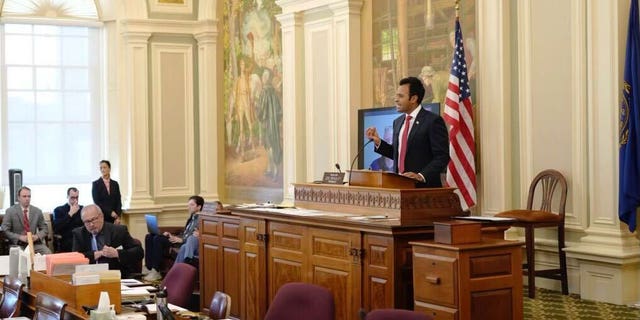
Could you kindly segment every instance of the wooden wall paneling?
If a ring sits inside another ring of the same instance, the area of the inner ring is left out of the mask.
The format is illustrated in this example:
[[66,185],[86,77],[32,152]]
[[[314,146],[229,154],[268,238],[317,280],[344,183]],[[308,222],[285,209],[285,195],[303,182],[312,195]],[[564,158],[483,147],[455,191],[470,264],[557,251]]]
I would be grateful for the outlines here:
[[240,305],[241,319],[250,320],[259,320],[263,319],[267,308],[267,283],[266,246],[264,237],[266,228],[266,221],[259,219],[254,219],[242,218],[240,221],[240,231],[241,253],[240,269],[241,287],[240,297],[236,299],[232,296],[232,301],[236,301]]
[[290,282],[304,282],[311,277],[305,274],[306,268],[304,264],[304,257],[309,251],[309,247],[304,238],[307,231],[306,227],[299,225],[275,222],[269,222],[268,229],[268,242],[269,294],[268,302],[271,302],[280,287],[284,284]]
[[310,228],[306,236],[310,244],[310,252],[306,257],[309,261],[308,265],[310,269],[311,278],[306,281],[328,288],[333,294],[335,301],[349,301],[346,303],[336,303],[335,319],[350,319],[356,317],[362,304],[361,297],[361,275],[362,263],[361,236],[359,232],[353,231],[332,230],[323,228]]
[[[238,298],[241,297],[241,273],[236,271],[241,264],[240,243],[240,224],[238,219],[226,219],[222,218],[220,221],[221,237],[221,271],[221,285],[222,291],[228,294],[229,296]],[[230,314],[239,317],[241,308],[239,303],[231,303],[231,307]]]
[[201,293],[200,304],[202,309],[207,311],[216,288],[219,288],[222,281],[223,273],[221,272],[221,260],[219,231],[218,228],[219,224],[217,220],[211,219],[200,219],[199,226],[201,241],[200,247],[199,274]]
[[393,301],[393,288],[394,286],[392,277],[393,273],[393,237],[367,234],[363,238],[363,247],[365,251],[363,270],[363,293],[364,295],[363,308],[368,311],[385,307],[391,301]]

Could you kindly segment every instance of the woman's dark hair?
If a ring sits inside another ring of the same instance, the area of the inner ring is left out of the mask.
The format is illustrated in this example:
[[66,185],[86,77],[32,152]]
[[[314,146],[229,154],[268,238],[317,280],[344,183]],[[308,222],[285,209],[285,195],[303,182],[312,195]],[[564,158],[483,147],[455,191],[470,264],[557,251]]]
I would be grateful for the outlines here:
[[189,198],[189,200],[194,200],[197,206],[200,206],[201,210],[204,204],[204,198],[200,196],[194,195]]

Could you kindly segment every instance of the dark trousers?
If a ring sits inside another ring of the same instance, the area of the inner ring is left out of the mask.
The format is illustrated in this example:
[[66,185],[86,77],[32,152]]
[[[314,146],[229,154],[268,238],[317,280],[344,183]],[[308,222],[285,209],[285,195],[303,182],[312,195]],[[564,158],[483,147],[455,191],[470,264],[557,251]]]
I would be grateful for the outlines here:
[[145,263],[146,267],[150,270],[154,267],[159,272],[162,264],[164,254],[171,245],[171,244],[167,237],[163,235],[159,235],[147,234],[145,238]]

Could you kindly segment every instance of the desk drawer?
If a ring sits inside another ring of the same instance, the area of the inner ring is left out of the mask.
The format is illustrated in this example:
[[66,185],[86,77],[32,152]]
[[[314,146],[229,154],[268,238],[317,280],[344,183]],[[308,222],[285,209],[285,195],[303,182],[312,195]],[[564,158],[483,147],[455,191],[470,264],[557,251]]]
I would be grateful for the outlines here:
[[427,301],[445,304],[453,306],[457,304],[456,294],[457,268],[457,259],[449,257],[439,256],[418,252],[415,249],[413,265],[414,267],[413,273],[414,281],[414,295],[416,300]]
[[414,310],[424,313],[430,316],[435,320],[458,320],[458,310],[456,309],[426,303],[419,301],[415,301]]

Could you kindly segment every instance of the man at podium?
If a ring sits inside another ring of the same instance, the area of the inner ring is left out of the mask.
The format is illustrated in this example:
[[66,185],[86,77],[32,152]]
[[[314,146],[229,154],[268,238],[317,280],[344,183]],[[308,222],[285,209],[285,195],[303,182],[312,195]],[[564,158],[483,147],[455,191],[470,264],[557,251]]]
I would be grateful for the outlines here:
[[393,121],[393,141],[391,145],[380,138],[375,127],[370,127],[366,129],[365,135],[375,143],[375,151],[383,156],[394,159],[394,171],[402,175],[418,181],[417,187],[442,187],[440,174],[445,171],[449,161],[449,147],[448,132],[442,117],[423,109],[420,105],[425,93],[425,89],[421,81],[415,77],[407,77],[400,81],[396,92],[395,101],[397,112],[404,113]]

